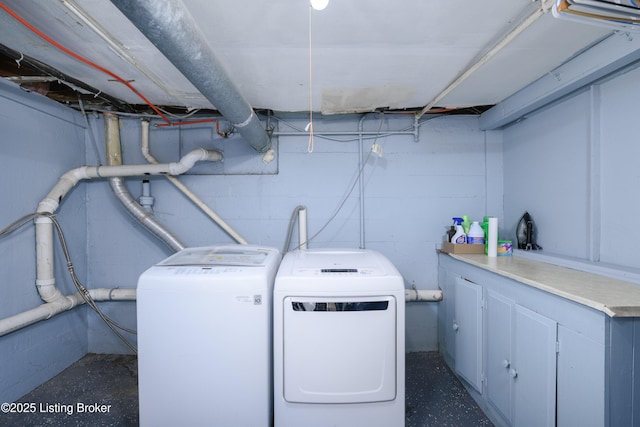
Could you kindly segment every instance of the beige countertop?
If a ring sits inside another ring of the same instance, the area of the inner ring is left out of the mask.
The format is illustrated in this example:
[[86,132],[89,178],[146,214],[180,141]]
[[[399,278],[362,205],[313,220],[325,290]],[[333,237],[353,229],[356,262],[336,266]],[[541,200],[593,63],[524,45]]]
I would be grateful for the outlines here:
[[481,254],[448,254],[453,258],[523,283],[558,296],[571,300],[600,311],[612,317],[640,317],[640,285],[583,271],[532,260],[516,256],[489,257]]

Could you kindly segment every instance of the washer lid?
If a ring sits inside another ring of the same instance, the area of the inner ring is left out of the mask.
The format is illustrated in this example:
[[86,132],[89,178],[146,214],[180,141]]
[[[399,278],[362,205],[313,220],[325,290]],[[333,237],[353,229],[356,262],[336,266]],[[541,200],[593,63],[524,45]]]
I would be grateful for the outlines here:
[[265,260],[273,250],[258,248],[243,248],[238,246],[228,247],[208,247],[192,248],[184,249],[156,265],[161,266],[252,266],[261,267],[265,265]]

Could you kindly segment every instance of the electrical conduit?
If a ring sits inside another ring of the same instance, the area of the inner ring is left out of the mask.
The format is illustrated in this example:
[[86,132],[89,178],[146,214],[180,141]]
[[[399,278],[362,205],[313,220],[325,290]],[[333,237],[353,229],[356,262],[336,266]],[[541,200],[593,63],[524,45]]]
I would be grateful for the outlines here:
[[366,161],[363,157],[364,153],[363,143],[364,145],[363,134],[363,124],[367,115],[363,114],[359,121],[358,130],[358,138],[359,142],[358,147],[358,167],[359,173],[358,177],[359,191],[359,209],[360,243],[359,249],[365,249],[365,210],[364,189],[363,168]]

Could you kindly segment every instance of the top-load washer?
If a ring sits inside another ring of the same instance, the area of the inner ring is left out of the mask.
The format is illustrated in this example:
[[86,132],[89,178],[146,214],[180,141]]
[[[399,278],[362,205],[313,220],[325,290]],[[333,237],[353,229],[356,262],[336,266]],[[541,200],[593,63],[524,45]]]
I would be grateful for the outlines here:
[[405,382],[404,345],[405,307],[403,278],[390,261],[378,252],[358,249],[312,249],[291,251],[285,255],[278,272],[274,287],[274,414],[276,427],[320,426],[369,427],[375,426],[386,427],[403,426],[405,418]]
[[281,256],[277,249],[245,245],[227,245],[185,249],[146,271],[140,276],[137,289],[138,365],[140,424],[144,426],[206,426],[269,427],[272,423],[272,300],[273,284]]

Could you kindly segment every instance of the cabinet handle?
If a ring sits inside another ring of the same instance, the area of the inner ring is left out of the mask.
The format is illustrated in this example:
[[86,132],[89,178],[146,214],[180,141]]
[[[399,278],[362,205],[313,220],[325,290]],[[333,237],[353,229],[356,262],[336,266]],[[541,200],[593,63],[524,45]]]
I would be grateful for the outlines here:
[[502,361],[502,365],[503,367],[508,369],[510,366],[510,362],[506,359]]
[[511,378],[516,378],[517,376],[517,371],[515,369],[511,368],[509,371],[509,374]]
[[456,331],[459,329],[459,325],[458,324],[454,322],[452,328],[453,326],[453,330]]

